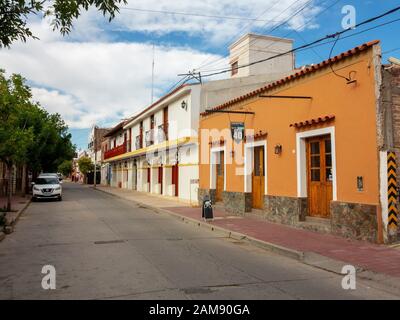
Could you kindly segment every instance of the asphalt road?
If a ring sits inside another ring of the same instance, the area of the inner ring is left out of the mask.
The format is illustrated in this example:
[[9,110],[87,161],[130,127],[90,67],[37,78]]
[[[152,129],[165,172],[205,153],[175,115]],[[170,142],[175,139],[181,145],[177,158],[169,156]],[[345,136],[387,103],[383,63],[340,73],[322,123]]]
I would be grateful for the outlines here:
[[[263,250],[239,241],[233,241],[215,233],[186,224],[166,214],[160,214],[135,204],[77,184],[65,183],[62,203],[56,201],[32,203],[21,217],[14,232],[0,243],[0,299],[366,299],[390,299],[399,297],[369,281],[357,280],[357,290],[344,290],[341,286],[342,277]],[[44,265],[53,265],[56,270],[56,290],[43,290],[41,284],[44,276],[41,272]]]

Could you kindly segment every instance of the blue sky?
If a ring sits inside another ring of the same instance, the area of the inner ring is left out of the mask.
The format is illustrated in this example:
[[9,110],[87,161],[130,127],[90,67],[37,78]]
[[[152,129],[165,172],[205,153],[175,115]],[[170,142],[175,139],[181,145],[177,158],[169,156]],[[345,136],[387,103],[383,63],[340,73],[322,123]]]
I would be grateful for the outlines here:
[[[51,112],[59,112],[69,125],[75,144],[80,148],[86,148],[89,129],[95,123],[102,126],[111,126],[150,104],[152,49],[154,45],[155,65],[154,99],[158,98],[179,79],[176,75],[208,63],[200,71],[205,72],[226,67],[229,44],[248,31],[294,39],[294,45],[298,46],[341,30],[342,12],[343,5],[353,5],[356,10],[356,23],[400,5],[400,0],[382,0],[378,1],[362,0],[245,0],[205,0],[198,2],[179,0],[131,0],[111,24],[93,9],[82,15],[75,23],[74,31],[66,38],[52,31],[48,21],[35,17],[30,22],[30,27],[41,40],[30,40],[26,43],[16,43],[9,49],[0,49],[0,66],[10,72],[22,73],[32,87],[33,96],[45,108]],[[338,41],[333,54],[347,50],[364,42],[380,39],[383,53],[400,47],[400,21],[389,25]],[[296,53],[296,66],[318,62],[328,58],[331,44]],[[400,18],[400,11],[392,15],[348,33],[350,35],[379,24]],[[235,19],[200,17],[195,14],[235,17]],[[400,56],[400,50],[383,55],[384,63],[389,56]],[[149,12],[148,10],[188,13],[188,15]],[[237,17],[259,19],[255,21],[236,19]],[[283,20],[287,22],[278,27]],[[304,6],[302,11],[295,13]]]

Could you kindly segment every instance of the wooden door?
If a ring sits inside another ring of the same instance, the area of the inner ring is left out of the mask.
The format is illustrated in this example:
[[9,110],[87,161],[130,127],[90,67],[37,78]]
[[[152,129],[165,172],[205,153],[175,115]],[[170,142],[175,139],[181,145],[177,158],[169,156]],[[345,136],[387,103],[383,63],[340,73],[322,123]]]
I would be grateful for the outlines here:
[[135,164],[133,165],[132,176],[132,188],[133,190],[137,190],[137,165]]
[[252,177],[252,204],[253,208],[262,209],[264,204],[265,182],[265,169],[264,162],[265,164],[264,157],[265,157],[264,152],[264,146],[259,146],[254,148],[253,164],[254,164],[253,168]]
[[332,199],[332,165],[331,142],[330,136],[320,136],[307,140],[307,169],[308,205],[309,215],[311,216],[327,218],[330,216],[330,202]]
[[148,188],[148,192],[152,191],[151,190],[150,181],[151,181],[150,177],[151,171],[150,167],[148,168],[147,169],[147,178]]
[[178,196],[179,190],[179,168],[177,163],[176,165],[172,166],[172,184],[174,184],[175,185],[174,196]]
[[216,201],[222,201],[222,193],[224,190],[224,151],[220,151],[218,154],[218,160],[216,166]]
[[163,194],[163,168],[161,165],[158,169],[158,182],[160,185],[160,194]]

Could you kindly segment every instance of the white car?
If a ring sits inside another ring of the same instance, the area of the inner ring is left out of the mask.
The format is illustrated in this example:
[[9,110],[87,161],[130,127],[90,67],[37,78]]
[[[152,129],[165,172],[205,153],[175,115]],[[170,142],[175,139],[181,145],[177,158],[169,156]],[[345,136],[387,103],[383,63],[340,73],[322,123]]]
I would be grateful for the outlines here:
[[57,173],[42,173],[38,175],[39,179],[41,177],[53,176],[58,178],[60,182],[61,180],[62,182],[62,179],[61,174]]
[[51,175],[46,175],[40,174],[33,184],[32,193],[32,201],[36,201],[38,199],[58,199],[60,202],[62,199],[62,187],[59,180],[57,176]]

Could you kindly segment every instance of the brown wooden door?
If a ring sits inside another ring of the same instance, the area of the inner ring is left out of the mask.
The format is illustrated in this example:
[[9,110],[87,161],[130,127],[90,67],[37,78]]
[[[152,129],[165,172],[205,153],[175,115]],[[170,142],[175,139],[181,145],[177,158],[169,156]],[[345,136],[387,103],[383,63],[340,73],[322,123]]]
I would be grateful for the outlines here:
[[332,165],[331,142],[330,136],[320,136],[322,137],[317,137],[307,140],[307,155],[308,205],[309,215],[312,216],[327,218],[330,216],[330,202],[332,199]]
[[174,196],[178,196],[179,192],[179,168],[177,163],[176,165],[172,166],[172,184],[174,184],[175,185]]
[[151,190],[150,181],[152,180],[150,179],[151,169],[149,168],[147,168],[147,178],[148,188],[148,192],[152,191]]
[[264,150],[264,146],[254,147],[254,165],[252,175],[252,198],[253,208],[257,208],[261,209],[263,208],[265,188],[265,181]]
[[218,160],[216,166],[216,201],[222,201],[222,193],[224,190],[224,151],[220,151],[218,155]]
[[160,194],[164,193],[163,192],[163,168],[161,165],[158,169],[158,182],[160,185]]

